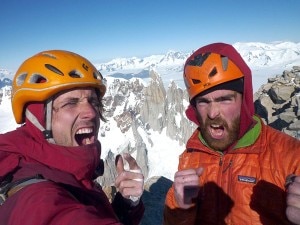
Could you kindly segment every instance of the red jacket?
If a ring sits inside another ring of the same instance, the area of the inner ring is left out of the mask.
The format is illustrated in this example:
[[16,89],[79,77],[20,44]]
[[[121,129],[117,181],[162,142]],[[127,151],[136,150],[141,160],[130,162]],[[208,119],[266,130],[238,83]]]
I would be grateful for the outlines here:
[[189,225],[211,224],[246,225],[254,225],[262,224],[266,225],[283,224],[290,224],[285,215],[286,202],[285,195],[285,178],[290,174],[300,174],[300,141],[259,122],[257,125],[244,136],[244,140],[238,143],[239,146],[225,154],[218,153],[210,149],[201,142],[199,138],[199,132],[196,130],[187,144],[186,149],[180,157],[178,170],[203,167],[205,172],[200,176],[200,182],[201,188],[199,192],[198,201],[195,207],[187,210],[179,209],[174,198],[174,191],[173,186],[169,191],[166,198],[166,205],[164,213],[164,224]]
[[117,195],[112,205],[109,202],[101,188],[97,188],[93,182],[95,170],[99,164],[101,147],[99,142],[91,145],[74,147],[66,147],[50,144],[44,139],[42,133],[29,123],[24,126],[14,131],[0,135],[0,180],[10,172],[14,171],[14,180],[17,180],[40,174],[48,181],[44,181],[26,186],[15,194],[8,198],[0,208],[0,224],[7,225],[75,225],[73,224],[88,225],[121,224],[139,224],[144,212],[144,208],[142,203],[135,207],[130,207],[124,200],[121,195]]

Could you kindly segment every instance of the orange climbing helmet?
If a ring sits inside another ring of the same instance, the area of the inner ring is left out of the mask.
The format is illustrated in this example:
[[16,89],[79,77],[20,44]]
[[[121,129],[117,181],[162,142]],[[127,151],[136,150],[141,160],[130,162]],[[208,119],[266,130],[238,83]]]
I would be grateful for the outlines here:
[[101,73],[85,58],[75,53],[61,50],[51,50],[47,51],[44,51],[37,54],[26,60],[19,68],[14,77],[12,87],[12,95],[11,99],[13,112],[16,121],[19,125],[24,122],[24,112],[26,104],[30,102],[41,102],[45,101],[61,91],[74,88],[87,87],[95,87],[99,92],[99,97],[103,97],[106,90]]
[[[218,85],[244,77],[244,76],[240,69],[227,57],[217,53],[208,52],[204,52],[198,53],[197,51],[189,57],[186,62],[184,68],[184,81],[189,95],[190,101],[197,95],[209,89]],[[239,87],[235,87],[243,89],[243,85]]]

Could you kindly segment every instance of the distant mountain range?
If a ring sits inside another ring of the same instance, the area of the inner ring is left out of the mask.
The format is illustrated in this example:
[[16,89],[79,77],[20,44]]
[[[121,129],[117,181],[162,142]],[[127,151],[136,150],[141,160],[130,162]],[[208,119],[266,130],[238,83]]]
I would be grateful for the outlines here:
[[[156,71],[162,78],[165,84],[168,85],[172,79],[182,87],[183,83],[182,78],[182,72],[184,63],[188,56],[189,56],[193,53],[191,52],[186,53],[174,51],[170,51],[163,55],[153,55],[142,58],[133,57],[129,58],[117,58],[108,62],[95,64],[96,68],[106,77],[107,76],[128,79],[135,77],[145,79],[147,79],[150,70]],[[258,71],[276,71],[281,72],[286,69],[291,69],[292,66],[296,65],[300,65],[300,43],[288,42],[273,42],[269,43],[253,42],[242,43],[241,41],[232,45],[240,52],[240,53],[243,58],[248,64],[253,71],[254,76],[260,72]],[[0,68],[0,86],[9,85],[9,81],[5,78],[12,78],[14,71],[9,71],[3,68]],[[268,76],[274,75],[276,72],[269,72]]]
[[12,80],[9,78],[11,74],[8,70],[2,69],[0,69],[0,88],[6,86],[6,85],[10,85],[12,84]]
[[[257,91],[262,84],[266,83],[268,78],[280,74],[285,70],[290,70],[294,66],[300,65],[300,43],[286,42],[275,42],[269,43],[253,42],[243,43],[239,42],[232,45],[240,52],[240,54],[252,70],[254,91]],[[169,51],[164,55],[154,55],[142,58],[133,57],[129,58],[117,58],[105,63],[95,64],[97,68],[105,77],[107,76],[128,79],[135,77],[146,80],[150,70],[156,71],[161,77],[166,88],[173,80],[179,87],[184,88],[184,84],[182,76],[183,66],[186,60],[193,52],[186,53],[173,51]]]
[[[300,43],[286,42],[277,42],[267,43],[253,42],[243,43],[239,42],[232,45],[239,51],[241,55],[251,68],[265,67],[269,67],[278,65],[286,67],[295,62],[300,62]],[[96,64],[96,67],[101,71],[106,72],[110,74],[119,71],[142,69],[161,68],[165,67],[170,68],[182,70],[182,66],[187,58],[193,52],[185,53],[173,51],[169,51],[164,55],[153,55],[148,57],[142,58],[133,57],[131,58],[116,58],[111,61],[106,63]]]

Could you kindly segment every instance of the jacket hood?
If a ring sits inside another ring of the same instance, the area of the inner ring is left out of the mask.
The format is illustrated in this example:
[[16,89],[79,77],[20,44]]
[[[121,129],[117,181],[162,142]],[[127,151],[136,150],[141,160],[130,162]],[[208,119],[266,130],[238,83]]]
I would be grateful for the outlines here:
[[[188,62],[195,54],[208,53],[206,52],[216,53],[227,57],[240,69],[244,76],[243,99],[241,108],[240,125],[239,138],[243,136],[254,124],[253,116],[254,114],[253,91],[251,70],[242,58],[241,56],[233,46],[225,43],[213,43],[200,48],[196,51],[186,60]],[[197,120],[196,115],[195,108],[190,104],[186,111],[186,114],[189,119],[198,125],[199,125],[199,121]]]

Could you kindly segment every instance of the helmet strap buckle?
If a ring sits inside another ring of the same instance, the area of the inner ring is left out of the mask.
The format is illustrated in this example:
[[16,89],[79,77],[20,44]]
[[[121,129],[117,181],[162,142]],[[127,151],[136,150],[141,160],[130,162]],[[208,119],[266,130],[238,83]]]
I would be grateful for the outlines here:
[[43,134],[46,140],[47,139],[53,138],[53,135],[51,130],[44,130],[45,131],[42,131]]

